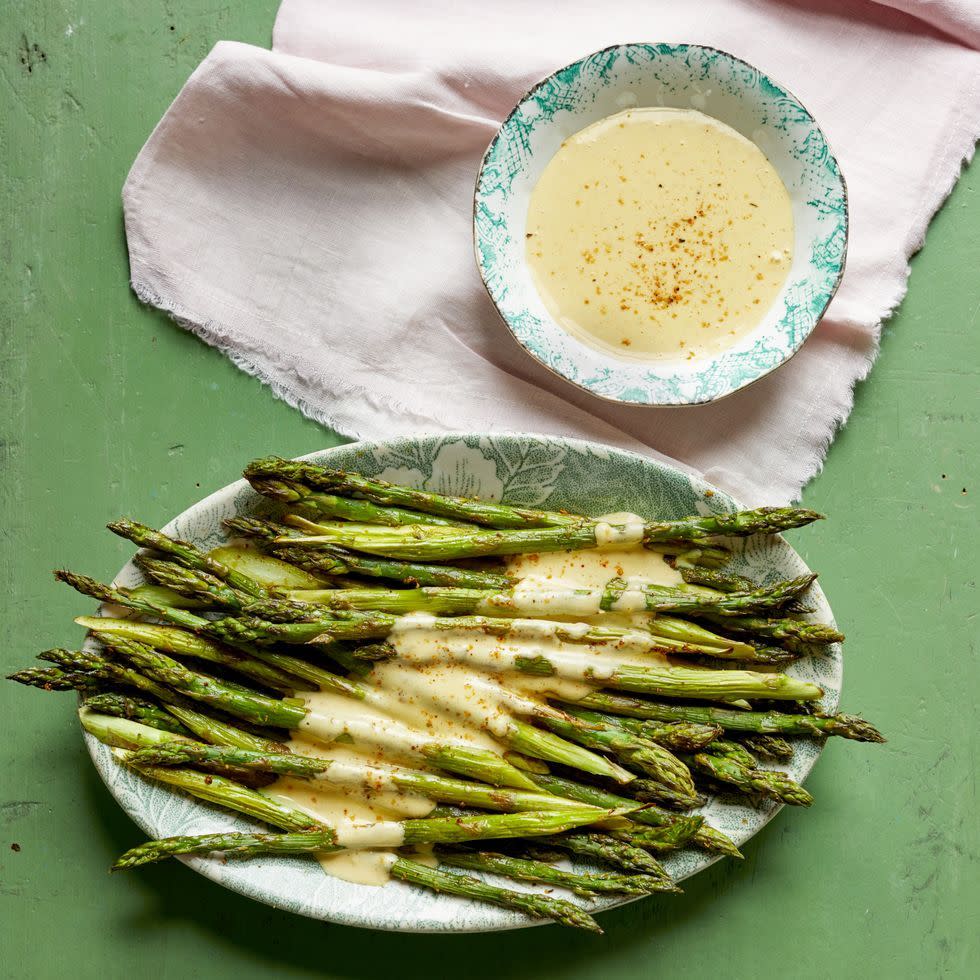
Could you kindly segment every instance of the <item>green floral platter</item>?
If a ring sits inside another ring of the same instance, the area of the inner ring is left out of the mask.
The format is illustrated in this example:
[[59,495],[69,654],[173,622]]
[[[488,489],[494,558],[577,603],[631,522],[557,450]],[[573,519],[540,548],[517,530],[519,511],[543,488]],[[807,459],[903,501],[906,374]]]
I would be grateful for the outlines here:
[[[729,496],[693,477],[648,458],[594,443],[534,435],[453,434],[357,443],[310,454],[306,459],[440,492],[597,515],[627,509],[657,520],[730,511],[739,507]],[[193,869],[229,889],[281,909],[334,923],[396,931],[436,933],[505,930],[541,924],[519,913],[417,889],[397,881],[381,887],[351,883],[326,875],[313,857],[271,857],[240,861],[214,857],[181,858]],[[149,837],[256,829],[249,821],[153,782],[118,764],[107,747],[86,733],[85,740],[96,768],[119,804]],[[253,512],[262,499],[241,479],[199,501],[168,524],[164,531],[208,549],[224,542],[223,519]],[[764,583],[794,577],[808,571],[801,557],[781,537],[749,538],[736,543],[732,569]],[[714,796],[700,812],[739,846],[760,831],[782,806],[769,800],[756,808],[746,805],[744,796]],[[842,682],[841,648],[832,645],[824,654],[800,659],[787,672],[820,685],[825,690],[824,709],[837,710]],[[678,881],[690,877],[718,859],[701,851],[684,851],[664,857],[665,866]],[[793,758],[784,768],[799,782],[807,776],[821,752],[821,741],[799,738]],[[832,613],[819,586],[807,596],[819,621],[833,622]],[[144,581],[136,565],[129,561],[114,581],[130,587]],[[632,899],[590,900],[567,896],[592,911],[607,909]],[[541,887],[507,881],[507,887],[530,890]]]
[[[804,343],[831,301],[843,274],[848,234],[848,205],[844,178],[825,136],[810,113],[792,94],[750,64],[719,50],[692,44],[632,43],[605,48],[553,73],[533,88],[505,120],[485,153],[478,175],[474,201],[474,238],[477,263],[490,297],[519,344],[546,368],[603,399],[644,405],[677,406],[709,403],[754,383],[788,360]],[[795,226],[794,259],[785,285],[758,328],[724,353],[689,361],[629,362],[592,348],[573,337],[550,316],[532,280],[525,258],[525,232],[530,193],[563,140],[591,123],[628,108],[651,106],[695,109],[721,120],[757,144],[774,166],[789,191]]]

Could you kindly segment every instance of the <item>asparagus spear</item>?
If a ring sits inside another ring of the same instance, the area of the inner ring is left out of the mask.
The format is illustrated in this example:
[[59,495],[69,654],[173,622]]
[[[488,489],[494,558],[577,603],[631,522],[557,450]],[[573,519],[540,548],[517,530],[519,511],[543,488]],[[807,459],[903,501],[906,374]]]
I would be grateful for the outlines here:
[[813,796],[784,773],[773,770],[760,770],[745,765],[731,758],[702,753],[697,753],[689,759],[691,767],[718,781],[729,784],[746,793],[756,793],[791,805],[810,806],[813,802]]
[[[550,762],[560,763],[579,770],[612,779],[620,783],[630,782],[634,777],[633,773],[601,755],[581,746],[589,744],[580,739],[563,738],[516,720],[509,723],[508,744],[520,753]],[[582,745],[574,744],[581,741]]]
[[137,697],[115,693],[100,693],[87,698],[84,703],[85,708],[100,714],[135,721],[157,729],[188,737],[193,735],[192,731],[164,709],[153,702]]
[[[308,531],[304,536],[278,538],[276,543],[297,547],[335,545],[384,557],[426,561],[598,548],[608,540],[629,544],[642,543],[647,549],[672,553],[678,550],[678,543],[644,536],[644,529],[638,525],[634,533],[631,525],[609,525],[598,522],[575,523],[564,527],[470,531],[465,529],[430,526],[395,527],[337,522],[312,522],[296,515],[287,515],[285,522]],[[716,565],[728,560],[729,551],[719,546],[705,545],[698,548],[698,561]]]
[[[629,801],[599,788],[548,774],[535,774],[532,778],[542,788],[551,793],[596,806],[617,808],[628,805]],[[705,823],[698,828],[690,840],[694,845],[704,850],[715,851],[739,858],[743,857],[734,844],[726,835]],[[656,827],[670,826],[682,819],[678,815],[651,805],[632,814],[630,820]]]
[[[631,796],[642,802],[656,804],[673,808],[687,810],[693,808],[690,798],[686,796],[680,797],[672,788],[648,779],[638,779],[630,785]],[[699,807],[706,804],[707,798],[700,794],[693,806]]]
[[[141,767],[177,766],[211,764],[344,784],[357,783],[376,789],[391,786],[415,792],[438,802],[505,812],[517,812],[537,810],[582,810],[582,803],[549,793],[522,791],[459,780],[431,773],[390,766],[368,765],[355,767],[348,763],[338,763],[332,760],[289,753],[278,754],[239,750],[190,742],[158,745],[133,754],[128,761],[133,765]],[[636,804],[624,799],[615,808],[630,808]]]
[[755,647],[746,642],[717,634],[696,623],[659,613],[643,626],[658,638],[673,640],[681,645],[722,659],[750,660],[755,659],[757,652]]
[[[503,529],[517,529],[559,526],[569,527],[587,520],[577,516],[545,511],[536,511],[451,497],[403,487],[356,474],[322,468],[308,463],[269,458],[255,461],[246,468],[245,477],[251,481],[275,480],[288,482],[294,489],[297,484],[316,490],[324,490],[367,499],[379,504],[399,506]],[[744,536],[759,533],[775,533],[804,525],[823,517],[815,512],[801,509],[769,507],[748,511],[648,524],[646,538],[671,542],[696,540],[709,536],[727,535]]]
[[319,549],[291,547],[287,544],[275,545],[275,541],[303,534],[287,526],[253,518],[233,518],[225,521],[226,526],[237,533],[258,538],[281,558],[310,572],[331,576],[359,575],[374,578],[387,578],[422,586],[453,586],[495,590],[509,588],[515,581],[503,573],[468,569],[450,565],[422,564],[360,555],[338,547],[328,546]]
[[667,853],[681,849],[696,836],[703,826],[704,822],[703,818],[698,816],[680,817],[671,824],[655,828],[632,826],[625,830],[614,829],[609,832],[615,838],[643,848],[657,854]]
[[[599,930],[593,920],[574,905],[545,895],[516,892],[485,884],[474,879],[452,875],[430,869],[404,858],[398,858],[392,866],[391,873],[394,878],[449,894],[485,901],[540,917],[552,918],[564,924]],[[289,808],[267,796],[217,774],[205,774],[188,769],[141,766],[138,771],[148,777],[183,790],[207,801],[221,805],[286,830],[307,832],[318,826],[308,814]],[[130,759],[123,760],[132,765]]]
[[451,894],[521,911],[535,918],[549,918],[561,924],[601,934],[601,928],[586,912],[570,902],[537,893],[516,892],[496,887],[470,876],[450,874],[400,857],[391,867],[390,874],[396,879],[435,891]]
[[[630,773],[606,759],[571,743],[532,728],[514,720],[509,727],[509,743],[514,750],[564,764],[623,782],[633,777]],[[117,627],[113,633],[107,634],[98,629],[93,630],[94,635],[104,643],[131,654],[131,649],[125,646],[127,633],[130,637],[135,632],[127,626],[130,621],[121,621],[122,625]],[[521,698],[517,695],[511,695],[510,702],[521,701],[526,708],[530,704],[533,713],[544,715],[555,714],[553,710]],[[364,698],[370,694],[370,689],[354,688],[351,681],[344,681],[344,685],[350,685],[357,697]],[[148,627],[141,632],[145,639],[160,636],[147,630],[164,629],[160,627]],[[508,765],[506,774],[511,782],[516,778],[515,770]],[[462,755],[457,754],[456,765],[466,764]],[[101,619],[94,618],[96,627],[102,623]],[[483,763],[477,759],[478,773]],[[275,655],[279,662],[284,662],[281,655]],[[367,729],[360,733],[365,736]]]
[[[56,664],[62,671],[62,676],[78,677],[81,684],[88,680],[90,686],[95,687],[100,682],[134,688],[164,703],[179,702],[186,705],[187,700],[166,686],[157,682],[124,664],[120,664],[88,651],[71,651],[61,648],[53,648],[39,654],[38,658]],[[64,690],[71,689],[67,685],[56,689]]]
[[[318,688],[325,682],[319,669],[303,661],[262,650],[246,648],[244,654],[189,631],[185,628],[147,623],[133,619],[83,616],[75,619],[75,624],[99,633],[100,638],[118,637],[143,643],[164,652],[217,663],[237,669],[245,665],[255,680],[263,676],[273,679],[272,671],[276,671],[280,676],[274,689],[289,690],[305,689],[310,684]],[[309,677],[303,680],[296,671],[303,671]],[[120,593],[117,598],[127,599],[129,594]],[[166,615],[165,608],[160,610],[160,615]],[[259,671],[263,665],[268,671]],[[141,604],[140,611],[146,610]]]
[[721,739],[716,739],[704,748],[704,752],[712,756],[724,758],[737,763],[747,768],[752,769],[756,767],[758,759],[743,745],[738,742]]
[[194,836],[178,836],[147,842],[124,853],[112,866],[112,870],[123,870],[159,861],[177,855],[207,854],[220,851],[232,857],[248,857],[266,854],[291,855],[309,853],[331,853],[349,848],[386,847],[433,843],[459,843],[475,840],[534,837],[554,834],[621,815],[621,811],[600,811],[588,806],[578,811],[536,811],[523,813],[478,815],[454,818],[421,818],[353,826],[342,831],[325,826],[321,829],[277,834],[259,833],[224,833]]
[[700,750],[721,735],[721,726],[682,721],[663,723],[647,722],[581,709],[572,702],[566,706],[566,712],[574,718],[586,723],[604,728],[613,726],[646,740],[657,743],[667,749],[691,752]]
[[388,526],[412,526],[422,524],[442,526],[476,527],[473,523],[396,507],[382,506],[363,500],[312,491],[300,484],[290,484],[280,481],[255,481],[252,486],[265,495],[292,504],[294,510],[311,517],[345,520],[362,523],[373,523]]
[[170,744],[185,743],[189,740],[183,735],[163,728],[119,716],[104,714],[86,704],[78,709],[78,717],[83,728],[103,743],[116,748],[131,750],[152,749]]
[[785,646],[794,652],[809,653],[813,646],[821,646],[845,641],[844,634],[830,625],[785,618],[781,619],[768,619],[760,616],[738,615],[720,617],[709,611],[702,611],[695,614],[731,631],[748,636],[764,638]]
[[[682,612],[690,614],[707,611],[724,617],[779,608],[811,582],[814,576],[802,576],[797,579],[762,588],[750,593],[708,594],[652,584],[632,585],[616,577],[602,589],[576,589],[557,587],[536,590],[517,588],[500,591],[457,588],[375,589],[369,588],[290,591],[288,598],[318,605],[334,610],[356,609],[396,613],[421,612],[459,614],[533,616],[544,612],[550,617],[621,611]],[[157,580],[180,592],[187,589],[193,597],[204,599],[221,595],[214,589],[194,589],[192,584],[203,576],[175,567],[167,575],[165,563],[153,563],[160,566],[164,573],[149,572]],[[715,652],[711,647],[702,652]]]
[[83,672],[67,670],[57,667],[47,667],[45,668],[26,668],[7,675],[7,679],[26,685],[49,691],[65,691],[74,690],[85,693],[98,690],[100,686],[99,679]]
[[521,528],[566,526],[582,519],[573,515],[515,507],[472,499],[450,496],[409,488],[359,474],[327,469],[307,462],[285,460],[271,457],[254,461],[246,468],[244,475],[260,492],[273,493],[280,499],[294,500],[316,490],[332,492],[367,500],[380,505],[406,508],[428,514],[500,528]]
[[758,757],[770,760],[783,761],[791,759],[793,755],[793,747],[788,741],[781,737],[769,734],[751,734],[739,736],[738,740],[751,752]]
[[679,795],[688,795],[693,799],[696,795],[693,779],[687,767],[663,747],[623,729],[589,718],[589,727],[555,719],[550,719],[545,722],[551,730],[571,740],[578,741],[588,747],[612,752],[620,761],[645,773],[658,781],[670,785]]
[[668,557],[667,562],[679,571],[685,583],[712,588],[724,592],[752,591],[760,586],[748,578],[720,569],[711,569],[695,566],[683,566]]
[[460,868],[499,874],[518,880],[547,884],[569,889],[575,894],[586,897],[607,893],[642,895],[654,892],[680,892],[676,886],[656,876],[602,872],[569,872],[555,868],[546,862],[513,857],[497,853],[449,850],[441,847],[435,851],[440,863]]
[[535,843],[524,849],[530,857],[542,853],[537,849],[541,846],[555,848],[591,860],[600,861],[625,870],[651,875],[669,881],[669,876],[660,863],[646,850],[602,833],[569,833],[535,838]]
[[598,690],[573,703],[577,706],[587,706],[607,713],[665,722],[687,721],[710,725],[716,724],[727,730],[789,735],[838,736],[853,740],[882,743],[886,740],[870,723],[856,716],[843,714],[833,715],[792,714],[776,712],[743,711],[718,707],[672,704],[622,696]]
[[167,555],[174,561],[187,568],[206,572],[226,582],[231,586],[254,597],[261,597],[267,594],[266,590],[260,583],[201,551],[191,543],[172,538],[141,523],[125,519],[107,524],[108,529],[143,548],[151,549]]

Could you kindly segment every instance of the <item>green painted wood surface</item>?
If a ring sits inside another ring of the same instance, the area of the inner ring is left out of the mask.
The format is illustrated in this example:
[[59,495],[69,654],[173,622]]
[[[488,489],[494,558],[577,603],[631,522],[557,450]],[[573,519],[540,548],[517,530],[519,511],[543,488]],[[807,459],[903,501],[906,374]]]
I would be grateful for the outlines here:
[[[107,878],[109,860],[141,836],[106,793],[83,752],[69,700],[0,683],[0,976],[18,978],[354,977],[426,976],[616,978],[641,976],[960,977],[975,975],[980,919],[976,782],[976,530],[980,261],[980,169],[962,179],[914,263],[909,297],[886,331],[880,361],[805,500],[834,519],[795,540],[822,577],[849,638],[844,698],[849,709],[867,712],[891,738],[883,748],[832,742],[808,784],[818,800],[811,812],[784,812],[748,848],[744,864],[720,864],[690,883],[681,899],[644,901],[601,917],[608,936],[598,940],[549,928],[495,936],[423,937],[371,934],[290,917],[223,891],[176,864]],[[282,404],[216,353],[137,304],[129,293],[118,193],[130,161],[184,79],[218,38],[267,43],[276,2],[7,0],[0,5],[0,579],[3,591],[2,672],[27,663],[39,649],[80,639],[70,621],[86,604],[51,580],[50,569],[64,564],[101,576],[118,569],[130,547],[99,528],[122,513],[158,523],[237,475],[245,460],[262,453],[297,454],[340,441]]]

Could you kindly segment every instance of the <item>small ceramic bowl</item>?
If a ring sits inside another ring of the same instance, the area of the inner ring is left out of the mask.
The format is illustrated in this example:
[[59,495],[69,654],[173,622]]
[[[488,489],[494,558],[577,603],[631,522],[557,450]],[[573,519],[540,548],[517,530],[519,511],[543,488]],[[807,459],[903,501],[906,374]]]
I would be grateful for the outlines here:
[[[532,89],[508,116],[484,155],[477,179],[474,204],[474,232],[477,263],[489,294],[518,342],[540,363],[578,386],[608,400],[656,406],[696,405],[714,401],[757,381],[790,358],[799,349],[825,311],[838,286],[844,267],[849,224],[845,181],[824,135],[811,114],[793,95],[751,65],[723,51],[691,44],[631,44],[605,48],[553,73]],[[535,287],[525,259],[525,232],[530,193],[563,140],[594,122],[628,108],[651,106],[697,109],[724,122],[754,142],[765,153],[789,191],[795,226],[794,259],[785,284],[760,326],[734,346],[717,355],[691,360],[625,361],[581,343],[552,319]]]

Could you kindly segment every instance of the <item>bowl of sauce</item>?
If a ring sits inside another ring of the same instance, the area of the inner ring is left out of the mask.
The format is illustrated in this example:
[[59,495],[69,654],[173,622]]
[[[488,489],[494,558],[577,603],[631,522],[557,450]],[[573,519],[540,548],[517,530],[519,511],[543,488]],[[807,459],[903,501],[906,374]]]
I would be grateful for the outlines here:
[[531,90],[505,120],[482,160],[475,193],[474,230],[477,262],[489,294],[516,339],[539,362],[576,385],[608,400],[659,406],[703,404],[731,394],[771,372],[799,349],[826,309],[843,274],[849,213],[844,179],[820,127],[797,99],[754,67],[724,52],[695,45],[627,44],[602,50],[555,72]]

